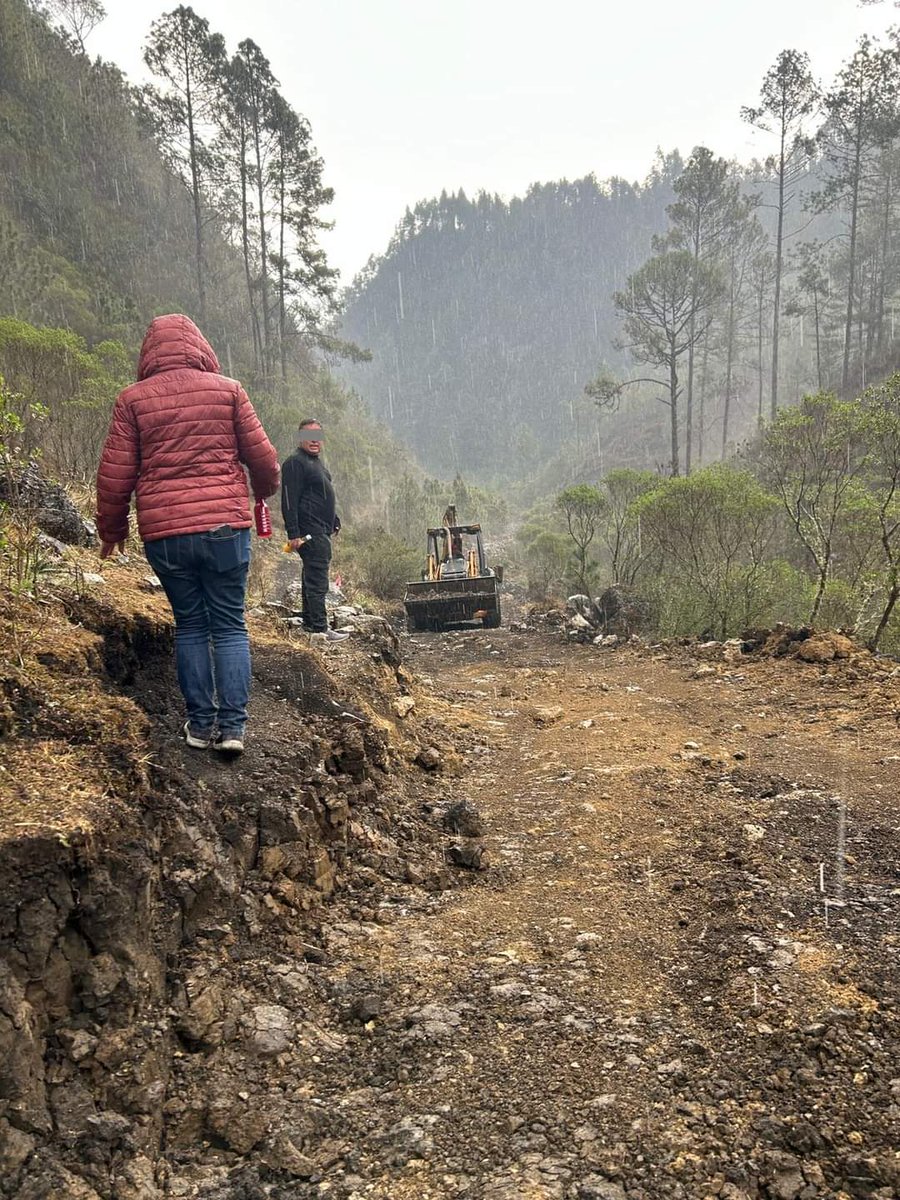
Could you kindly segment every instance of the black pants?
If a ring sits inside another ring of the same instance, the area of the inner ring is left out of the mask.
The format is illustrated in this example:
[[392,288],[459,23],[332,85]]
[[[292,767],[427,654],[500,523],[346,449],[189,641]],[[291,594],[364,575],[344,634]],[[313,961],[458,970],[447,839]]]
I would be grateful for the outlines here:
[[328,627],[325,600],[329,585],[328,570],[332,555],[331,539],[328,535],[318,534],[300,548],[299,553],[302,560],[302,579],[301,583],[304,627],[313,632],[325,632]]

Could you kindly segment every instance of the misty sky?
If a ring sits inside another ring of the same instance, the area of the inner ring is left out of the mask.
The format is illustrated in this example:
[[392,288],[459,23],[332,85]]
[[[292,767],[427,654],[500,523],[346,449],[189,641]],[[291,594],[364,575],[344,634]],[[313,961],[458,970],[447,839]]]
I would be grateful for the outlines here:
[[[586,175],[644,178],[657,147],[684,151],[703,142],[720,154],[745,159],[768,152],[765,139],[739,121],[740,106],[756,102],[761,78],[782,48],[806,49],[818,77],[828,82],[863,32],[880,34],[899,18],[891,2],[861,9],[854,0],[542,0],[295,0],[196,0],[193,6],[233,47],[246,36],[256,41],[268,57],[289,101],[309,119],[337,199],[330,212],[337,225],[324,241],[346,284],[372,253],[381,253],[406,207],[446,189],[521,194],[531,182]],[[104,0],[109,16],[88,43],[92,52],[117,62],[134,80],[145,76],[140,49],[152,19],[176,6],[173,0]]]

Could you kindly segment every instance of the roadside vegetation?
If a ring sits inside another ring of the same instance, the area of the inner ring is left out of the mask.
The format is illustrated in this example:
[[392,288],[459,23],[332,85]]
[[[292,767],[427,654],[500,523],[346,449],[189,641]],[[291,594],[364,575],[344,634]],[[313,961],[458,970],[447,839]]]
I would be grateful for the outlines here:
[[582,484],[560,491],[554,502],[534,509],[518,532],[518,553],[532,599],[541,600],[575,590],[593,596],[606,587],[621,587],[639,595],[652,615],[652,630],[665,636],[694,635],[728,638],[751,626],[807,622],[837,627],[860,637],[873,649],[896,650],[900,645],[897,602],[900,597],[900,374],[847,403],[826,392],[808,396],[796,407],[779,410],[774,420],[738,457],[680,476],[666,477],[625,469],[610,472],[596,484]]

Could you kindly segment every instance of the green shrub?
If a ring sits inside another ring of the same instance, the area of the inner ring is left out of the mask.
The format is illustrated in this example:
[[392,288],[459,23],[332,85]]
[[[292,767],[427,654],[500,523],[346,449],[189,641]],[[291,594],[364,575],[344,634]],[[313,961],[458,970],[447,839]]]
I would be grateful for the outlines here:
[[26,420],[36,427],[47,415],[40,405],[23,403],[22,398],[7,388],[0,374],[0,565],[4,586],[15,592],[36,592],[41,578],[49,564],[42,548],[34,509],[20,489],[20,480],[30,458],[26,450]]
[[769,546],[776,528],[778,504],[749,473],[719,464],[685,477],[671,478],[637,501],[634,508],[640,518],[643,538],[653,545],[660,567],[656,579],[661,620],[675,632],[705,634],[723,639],[764,618],[769,594],[766,569]]
[[421,556],[381,527],[357,529],[345,542],[342,535],[338,542],[339,560],[338,566],[349,587],[357,592],[363,588],[380,600],[397,600],[403,598],[406,582],[420,577],[423,563]]

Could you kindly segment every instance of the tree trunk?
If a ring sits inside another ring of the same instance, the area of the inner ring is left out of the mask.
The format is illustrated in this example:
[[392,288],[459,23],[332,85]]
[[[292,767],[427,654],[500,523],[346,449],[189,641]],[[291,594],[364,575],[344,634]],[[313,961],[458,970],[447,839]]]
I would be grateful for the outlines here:
[[735,309],[736,305],[733,278],[729,301],[728,327],[726,357],[726,372],[724,396],[722,440],[722,460],[726,458],[728,439],[728,434],[733,378],[733,370],[735,339]]
[[823,384],[821,360],[820,329],[820,317],[818,293],[818,287],[815,287],[813,293],[815,328],[816,362],[817,374],[817,391],[823,392]]
[[268,245],[265,215],[265,200],[263,180],[260,116],[258,109],[258,98],[254,98],[253,135],[256,166],[256,176],[260,246],[260,274],[262,305],[262,325],[264,356],[264,368],[267,375],[271,372],[272,361],[271,352],[271,335],[268,270]]
[[670,364],[670,378],[669,385],[670,399],[669,403],[671,424],[671,469],[672,477],[678,477],[680,473],[677,412],[678,384],[676,361],[673,354]]
[[757,337],[758,359],[758,429],[762,429],[764,424],[763,411],[763,340],[764,330],[763,326],[764,308],[764,289],[761,284],[758,294],[758,318]]
[[773,314],[773,338],[771,372],[771,418],[775,418],[778,405],[778,372],[781,282],[783,258],[783,241],[785,173],[786,169],[785,156],[786,125],[782,120],[781,131],[778,185],[778,195]]
[[854,293],[856,282],[856,253],[858,230],[861,150],[862,135],[861,130],[862,116],[858,120],[854,160],[854,169],[851,199],[851,219],[850,234],[847,301],[845,323],[841,387],[842,395],[846,398],[849,392],[850,355],[854,310]]
[[260,374],[263,368],[262,357],[262,343],[259,320],[253,291],[252,272],[250,258],[248,189],[248,175],[246,165],[247,137],[245,120],[241,116],[240,123],[240,172],[241,194],[241,222],[242,248],[249,307],[251,315],[255,368]]
[[693,236],[693,252],[692,307],[689,326],[688,367],[686,396],[685,474],[690,475],[692,466],[693,440],[693,412],[695,361],[694,361],[696,334],[696,314],[698,295],[697,274],[700,262],[702,217],[698,211]]
[[879,355],[884,345],[884,324],[888,269],[890,250],[890,223],[892,204],[892,174],[889,148],[885,153],[886,169],[884,185],[884,205],[882,219],[881,259],[878,283],[876,309],[876,344]]
[[892,583],[885,608],[880,618],[879,623],[868,644],[868,649],[873,652],[877,650],[880,640],[887,625],[900,595],[900,582],[896,578]]
[[283,129],[280,134],[279,167],[279,343],[282,383],[287,384],[286,316],[285,289],[285,227],[286,223],[285,204],[286,149]]
[[826,557],[824,565],[819,568],[819,574],[816,593],[810,616],[810,623],[814,623],[818,616],[826,587],[829,573],[830,561],[830,552]]
[[704,462],[705,408],[708,374],[709,348],[709,338],[708,334],[704,336],[700,378],[700,383],[698,413],[698,434],[697,441],[698,445],[697,460],[698,467],[702,468]]
[[695,321],[692,314],[689,330],[688,362],[686,392],[686,425],[685,448],[685,472],[687,476],[691,473],[692,461],[693,426],[693,393],[694,371],[694,351]]
[[206,306],[205,283],[203,267],[203,248],[200,182],[194,118],[190,60],[187,45],[187,33],[184,16],[182,18],[182,43],[184,50],[184,61],[186,96],[186,112],[187,116],[195,241],[196,270],[198,293],[199,317],[201,325],[205,325],[206,317]]

